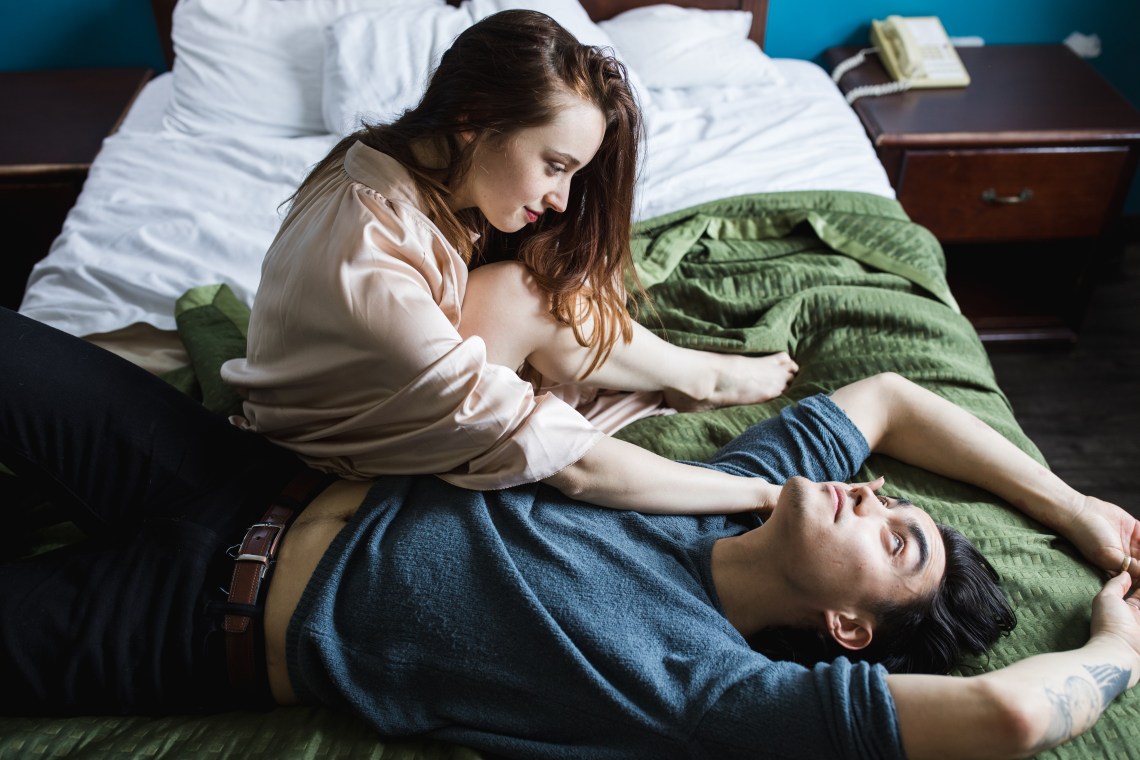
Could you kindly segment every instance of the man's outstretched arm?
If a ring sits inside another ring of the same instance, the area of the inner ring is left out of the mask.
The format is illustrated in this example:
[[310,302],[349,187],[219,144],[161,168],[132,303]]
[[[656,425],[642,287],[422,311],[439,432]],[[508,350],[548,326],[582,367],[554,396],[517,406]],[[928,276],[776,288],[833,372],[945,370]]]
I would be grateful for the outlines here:
[[1111,579],[1093,601],[1092,636],[1085,646],[1072,651],[1037,655],[996,671],[968,678],[918,675],[889,675],[887,681],[896,706],[903,748],[912,760],[927,758],[1022,757],[1060,745],[1091,728],[1114,698],[1140,680],[1140,606],[1140,593],[1125,597],[1132,582],[1128,574],[1122,573]]
[[[1107,572],[1116,573],[1127,563],[1133,578],[1140,579],[1140,522],[1117,506],[1080,494],[975,416],[939,396],[895,374],[885,373],[846,386],[832,393],[832,398],[864,434],[872,450],[942,475],[985,488],[1073,542],[1088,560]],[[1127,557],[1138,558],[1128,564]]]

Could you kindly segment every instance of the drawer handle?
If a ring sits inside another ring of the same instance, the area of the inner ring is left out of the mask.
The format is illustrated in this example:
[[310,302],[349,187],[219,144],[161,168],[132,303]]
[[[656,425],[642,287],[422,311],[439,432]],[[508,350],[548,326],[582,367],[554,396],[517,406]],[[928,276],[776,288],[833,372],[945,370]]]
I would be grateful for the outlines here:
[[1025,187],[1018,196],[999,196],[994,189],[987,189],[981,195],[981,200],[985,203],[993,205],[1007,205],[1025,203],[1033,198],[1033,191]]

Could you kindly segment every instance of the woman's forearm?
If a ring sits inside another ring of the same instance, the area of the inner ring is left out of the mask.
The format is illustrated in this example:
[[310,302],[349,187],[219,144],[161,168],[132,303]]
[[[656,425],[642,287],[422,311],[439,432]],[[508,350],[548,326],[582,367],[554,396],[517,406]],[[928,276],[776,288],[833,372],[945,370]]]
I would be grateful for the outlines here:
[[758,478],[739,477],[715,470],[671,461],[639,447],[613,438],[602,438],[581,460],[543,481],[570,496],[600,506],[651,513],[695,514],[740,512],[771,509],[781,489]]

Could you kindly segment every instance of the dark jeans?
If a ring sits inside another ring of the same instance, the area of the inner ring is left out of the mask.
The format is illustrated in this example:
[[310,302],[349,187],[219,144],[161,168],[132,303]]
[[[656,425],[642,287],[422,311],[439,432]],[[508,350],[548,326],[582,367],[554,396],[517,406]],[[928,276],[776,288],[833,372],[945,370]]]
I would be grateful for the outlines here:
[[30,558],[0,561],[0,713],[142,713],[221,709],[231,706],[216,620],[205,604],[221,599],[233,565],[225,555],[299,467],[297,458],[257,435],[241,431],[150,374],[104,350],[5,309],[0,309],[0,461],[62,508],[87,534],[82,542]]

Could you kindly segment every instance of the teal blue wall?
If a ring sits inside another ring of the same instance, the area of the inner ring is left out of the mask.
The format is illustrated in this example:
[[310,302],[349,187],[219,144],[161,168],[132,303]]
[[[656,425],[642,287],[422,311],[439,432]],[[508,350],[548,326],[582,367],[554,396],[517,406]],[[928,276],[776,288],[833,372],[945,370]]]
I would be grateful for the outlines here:
[[157,70],[166,70],[148,0],[0,0],[0,71],[48,68],[75,68],[129,66],[148,66]]
[[809,4],[778,0],[771,0],[766,50],[773,56],[816,59],[825,48],[838,44],[864,44],[868,38],[869,18],[883,18],[888,15],[938,15],[951,36],[979,36],[994,44],[1061,42],[1072,31],[1098,35],[1102,42],[1102,55],[1089,61],[1136,106],[1140,108],[1140,3],[1135,0],[1005,0],[958,0],[954,2],[920,2],[916,0],[816,0]]
[[[862,44],[867,38],[868,19],[891,15],[939,15],[951,36],[979,35],[990,43],[1060,42],[1073,30],[1101,36],[1103,55],[1089,62],[1140,109],[1140,0],[957,0],[953,2],[920,2],[916,0],[816,0],[809,2],[770,0],[767,51],[774,56],[818,60],[824,48],[839,44]],[[0,0],[0,71],[21,69],[143,65],[162,70],[164,66],[147,0]],[[1129,213],[1140,213],[1140,179],[1136,181],[1128,206]]]

